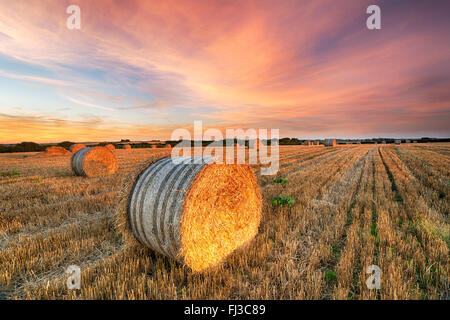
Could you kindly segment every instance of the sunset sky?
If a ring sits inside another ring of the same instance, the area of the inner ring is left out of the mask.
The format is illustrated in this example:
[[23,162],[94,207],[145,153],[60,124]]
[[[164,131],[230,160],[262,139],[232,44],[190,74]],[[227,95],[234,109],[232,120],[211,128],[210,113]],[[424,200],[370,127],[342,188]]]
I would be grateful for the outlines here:
[[[307,139],[333,137],[337,138],[450,136],[450,1],[323,1],[319,0],[295,1],[229,1],[179,0],[175,1],[89,0],[0,0],[0,144],[27,141],[43,142],[74,141],[110,141],[123,139],[168,139],[175,128],[191,128],[195,120],[202,120],[206,128],[279,128],[280,135]],[[381,30],[367,30],[366,25],[366,7],[375,3],[381,7]],[[68,30],[66,9],[71,3],[81,7],[81,30]]]

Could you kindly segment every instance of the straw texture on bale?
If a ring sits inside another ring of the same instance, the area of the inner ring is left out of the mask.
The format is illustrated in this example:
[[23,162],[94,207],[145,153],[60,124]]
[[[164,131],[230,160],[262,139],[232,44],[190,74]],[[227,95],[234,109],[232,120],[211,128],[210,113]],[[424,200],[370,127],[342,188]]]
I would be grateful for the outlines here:
[[117,171],[118,167],[117,159],[112,151],[105,147],[90,147],[88,148],[84,148],[80,150],[72,156],[71,163],[72,168],[75,174],[79,176],[83,176],[90,177],[106,175],[112,174]]
[[38,154],[39,157],[62,156],[65,155],[71,155],[72,153],[64,148],[59,146],[53,146],[52,147],[48,147],[45,151]]
[[261,217],[261,194],[253,172],[248,165],[236,165],[192,163],[192,157],[179,157],[181,163],[174,163],[170,157],[157,160],[153,159],[131,174],[124,180],[121,199],[116,214],[116,223],[124,235],[126,244],[134,244],[138,242],[145,246],[185,264],[195,271],[201,271],[219,263],[234,250],[252,239],[257,233]]
[[73,153],[75,153],[80,150],[84,148],[85,148],[87,147],[83,144],[74,144],[70,146],[70,151]]
[[107,148],[110,150],[115,150],[115,146],[113,144],[110,144],[106,145],[106,149]]
[[124,146],[125,147],[123,148],[128,150],[132,148],[131,145],[128,144]]

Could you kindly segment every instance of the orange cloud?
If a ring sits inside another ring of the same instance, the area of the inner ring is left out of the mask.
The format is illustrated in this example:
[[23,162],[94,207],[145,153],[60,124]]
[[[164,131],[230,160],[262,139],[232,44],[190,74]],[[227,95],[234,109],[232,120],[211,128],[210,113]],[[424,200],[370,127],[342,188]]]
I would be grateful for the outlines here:
[[39,116],[11,116],[0,113],[0,137],[3,137],[2,143],[14,143],[20,141],[53,142],[68,140],[76,142],[99,141],[117,141],[121,139],[163,139],[171,134],[175,127],[168,126],[163,128],[143,126],[114,122],[106,122],[99,119],[94,119],[82,121],[76,121],[64,119]]

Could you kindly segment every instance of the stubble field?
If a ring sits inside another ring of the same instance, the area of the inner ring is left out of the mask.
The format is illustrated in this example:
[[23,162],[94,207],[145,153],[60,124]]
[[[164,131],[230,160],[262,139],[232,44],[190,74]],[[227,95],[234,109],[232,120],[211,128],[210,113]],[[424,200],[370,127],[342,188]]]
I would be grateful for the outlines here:
[[[280,146],[280,169],[275,176],[260,176],[258,167],[254,165],[263,197],[263,212],[259,233],[253,241],[236,251],[223,264],[204,273],[194,273],[187,268],[146,248],[124,247],[122,235],[115,229],[112,216],[117,203],[122,179],[131,170],[150,157],[158,158],[170,154],[170,149],[148,149],[114,150],[120,166],[116,175],[93,178],[75,177],[70,167],[70,156],[39,158],[28,154],[0,154],[0,299],[446,299],[449,293],[449,243],[450,144],[358,145],[330,147]],[[66,268],[71,265],[79,265],[82,272],[81,290],[66,289]],[[373,291],[366,286],[367,268],[376,264],[381,270],[381,288]],[[273,207],[271,199],[278,196],[290,196],[296,201],[293,207]],[[273,183],[274,178],[288,178],[287,185]]]

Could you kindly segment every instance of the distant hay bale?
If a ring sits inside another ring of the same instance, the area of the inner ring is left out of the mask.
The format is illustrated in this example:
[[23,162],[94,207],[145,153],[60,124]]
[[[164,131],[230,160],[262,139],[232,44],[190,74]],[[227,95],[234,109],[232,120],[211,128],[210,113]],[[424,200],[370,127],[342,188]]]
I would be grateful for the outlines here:
[[166,146],[164,147],[168,148],[172,148],[172,145],[170,144],[166,144]]
[[157,147],[154,143],[151,147],[152,149],[156,149]]
[[59,146],[53,146],[52,147],[48,147],[45,151],[38,154],[37,156],[42,157],[60,156],[71,155],[72,153],[64,148]]
[[332,138],[334,139],[325,139],[324,141],[324,145],[327,146],[332,146],[332,147],[336,146],[336,139]]
[[128,150],[132,149],[131,145],[127,144],[124,146],[124,149]]
[[80,150],[72,156],[71,161],[71,165],[74,172],[77,176],[81,176],[92,177],[112,174],[116,172],[118,168],[117,160],[113,152],[107,148],[98,146],[100,147],[94,147],[84,148]]
[[316,141],[316,145],[319,146],[320,144],[320,142],[318,141]]
[[257,233],[261,218],[261,194],[253,171],[246,165],[204,164],[206,163],[195,164],[191,162],[192,157],[179,157],[183,163],[175,164],[169,156],[158,160],[151,160],[143,166],[130,174],[123,182],[121,199],[116,212],[116,225],[124,235],[126,245],[141,244],[185,264],[195,271],[201,271],[217,264],[236,249],[253,238]]
[[84,148],[85,148],[87,147],[83,144],[74,144],[70,146],[70,150],[73,154],[80,150]]
[[110,144],[106,145],[106,147],[107,148],[112,151],[113,150],[115,150],[116,149],[114,145],[113,144]]

